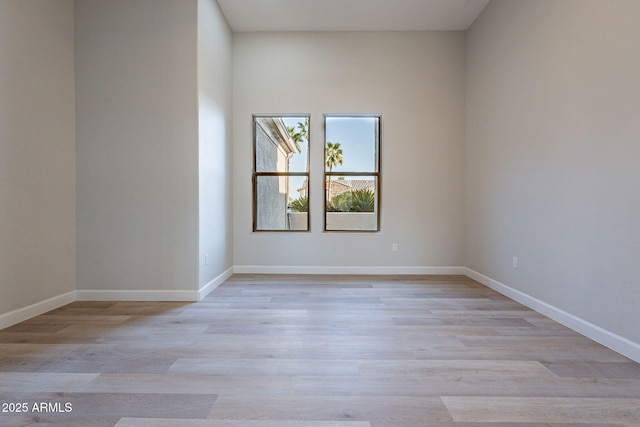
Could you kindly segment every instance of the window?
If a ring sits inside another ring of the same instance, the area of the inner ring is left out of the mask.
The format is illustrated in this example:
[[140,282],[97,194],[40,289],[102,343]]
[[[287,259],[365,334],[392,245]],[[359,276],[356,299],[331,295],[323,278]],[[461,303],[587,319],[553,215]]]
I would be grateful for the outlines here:
[[380,231],[380,183],[381,115],[325,115],[325,170],[324,174],[325,190],[325,231]]
[[253,134],[254,138],[253,151],[253,231],[309,231],[309,116],[288,115],[282,116],[253,115]]

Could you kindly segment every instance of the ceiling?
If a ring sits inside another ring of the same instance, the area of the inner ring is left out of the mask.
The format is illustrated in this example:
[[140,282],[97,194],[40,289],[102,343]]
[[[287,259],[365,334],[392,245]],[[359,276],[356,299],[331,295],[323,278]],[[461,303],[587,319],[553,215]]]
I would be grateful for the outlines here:
[[490,0],[217,0],[233,31],[238,32],[261,31],[417,31],[466,30],[483,10]]

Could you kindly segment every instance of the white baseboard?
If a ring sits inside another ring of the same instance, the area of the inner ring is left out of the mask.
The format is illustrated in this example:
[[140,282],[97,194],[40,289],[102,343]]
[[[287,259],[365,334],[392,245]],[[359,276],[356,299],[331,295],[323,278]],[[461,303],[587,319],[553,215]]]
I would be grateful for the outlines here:
[[57,308],[75,301],[75,291],[74,291],[56,296],[34,304],[18,309],[0,315],[0,329],[2,329],[24,321]]
[[425,267],[407,266],[271,266],[249,265],[236,265],[233,269],[233,273],[244,274],[335,274],[358,275],[382,275],[386,274],[403,275],[465,275],[466,267],[446,266]]
[[153,290],[76,290],[76,297],[78,301],[180,301],[193,302],[198,301],[198,291]]
[[466,268],[466,275],[471,278],[496,291],[524,305],[593,340],[639,363],[640,363],[640,344],[636,343],[558,308],[488,277],[472,269]]
[[0,330],[75,301],[184,301],[193,302],[201,300],[235,273],[248,274],[360,274],[382,275],[386,274],[405,275],[465,275],[502,294],[625,356],[640,363],[640,344],[634,342],[529,295],[466,267],[430,267],[362,266],[358,267],[344,266],[271,266],[239,265],[228,269],[197,291],[151,290],[78,290],[59,295],[37,303],[0,315]]
[[232,267],[219,275],[204,286],[198,291],[198,302],[204,298],[215,289],[228,279],[234,272],[234,268]]

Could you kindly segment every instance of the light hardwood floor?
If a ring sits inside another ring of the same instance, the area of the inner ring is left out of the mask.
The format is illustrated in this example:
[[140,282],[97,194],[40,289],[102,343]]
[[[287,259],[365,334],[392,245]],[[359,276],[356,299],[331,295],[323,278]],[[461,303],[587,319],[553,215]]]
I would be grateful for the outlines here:
[[[44,425],[74,426],[205,427],[362,427],[613,426],[640,426],[640,365],[504,297],[464,276],[277,276],[235,275],[199,303],[145,302],[76,302],[0,331],[0,401],[8,412],[0,413],[0,426]],[[16,413],[10,404],[27,403],[27,413]],[[37,412],[41,403],[50,404]]]

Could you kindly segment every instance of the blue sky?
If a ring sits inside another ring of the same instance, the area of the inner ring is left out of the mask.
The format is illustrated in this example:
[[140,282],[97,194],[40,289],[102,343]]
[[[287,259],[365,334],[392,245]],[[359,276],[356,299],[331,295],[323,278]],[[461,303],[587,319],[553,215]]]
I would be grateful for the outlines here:
[[[308,148],[308,144],[301,144],[301,153],[295,153],[291,159],[289,164],[291,172],[306,172],[306,165]],[[295,127],[297,132],[297,124],[304,121],[304,117],[281,117],[286,127],[292,126]]]
[[[333,172],[347,171],[352,172],[374,172],[376,168],[375,159],[376,118],[368,117],[326,117],[326,140],[335,143],[340,143],[340,147],[343,151],[343,164],[334,167]],[[301,144],[301,153],[297,153],[291,158],[289,163],[291,172],[305,172],[309,144]],[[301,188],[304,178],[298,177],[290,177],[290,198],[298,198],[297,188]],[[297,128],[297,123],[303,121],[304,117],[281,117],[286,126],[293,126]],[[322,129],[317,129],[312,127],[311,132],[314,142],[318,141],[318,135],[321,139],[324,133]],[[324,158],[310,158],[310,163],[324,162]],[[366,176],[358,179],[368,179]]]
[[[340,147],[343,151],[343,164],[335,167],[334,172],[344,171],[355,172],[375,172],[375,140],[376,118],[366,117],[326,117],[326,140],[335,143],[340,143]],[[304,145],[301,153],[294,155],[290,162],[290,171],[304,171],[308,147]],[[286,126],[295,126],[304,119],[300,117],[282,117]],[[319,131],[321,136],[324,130],[312,128],[311,133],[314,137],[315,142]],[[314,163],[325,159],[309,159]]]

